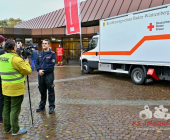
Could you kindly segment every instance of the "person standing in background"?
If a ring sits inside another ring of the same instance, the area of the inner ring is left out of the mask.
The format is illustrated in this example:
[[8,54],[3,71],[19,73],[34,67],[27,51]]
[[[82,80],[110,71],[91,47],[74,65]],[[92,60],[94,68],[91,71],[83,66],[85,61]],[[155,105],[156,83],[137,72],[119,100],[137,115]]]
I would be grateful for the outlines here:
[[32,72],[33,70],[34,72],[34,67],[37,57],[37,51],[33,48],[32,47],[33,52],[31,56],[30,55],[31,61]]
[[[4,103],[4,98],[2,92],[1,78],[0,76],[0,124],[3,124],[3,119],[2,115]],[[3,48],[5,43],[5,39],[1,34],[0,36],[0,55],[4,54],[5,53]]]
[[37,51],[37,57],[39,53],[39,50],[35,50]]
[[63,60],[62,62],[64,52],[63,47],[62,49],[61,44],[59,44],[59,48],[57,48],[57,54],[58,66],[62,65],[61,66],[63,65]]

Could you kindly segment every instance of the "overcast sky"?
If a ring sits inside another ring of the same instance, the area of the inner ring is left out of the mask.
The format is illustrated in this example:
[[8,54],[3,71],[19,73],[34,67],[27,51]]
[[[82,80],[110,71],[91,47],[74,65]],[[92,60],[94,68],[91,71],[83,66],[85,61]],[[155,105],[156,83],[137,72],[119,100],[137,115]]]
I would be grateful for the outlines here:
[[[64,0],[0,0],[0,20],[2,20],[12,18],[19,18],[23,20],[24,21],[26,21],[42,15],[59,9],[64,8]],[[86,1],[84,0],[79,0],[82,1]]]

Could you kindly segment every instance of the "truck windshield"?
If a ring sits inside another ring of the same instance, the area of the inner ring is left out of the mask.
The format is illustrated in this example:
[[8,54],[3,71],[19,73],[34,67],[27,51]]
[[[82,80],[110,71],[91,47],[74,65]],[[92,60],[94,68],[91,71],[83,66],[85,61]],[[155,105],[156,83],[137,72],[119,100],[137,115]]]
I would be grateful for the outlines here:
[[88,48],[88,51],[93,49],[96,48],[98,42],[98,38],[92,38],[89,43],[88,46],[87,50]]

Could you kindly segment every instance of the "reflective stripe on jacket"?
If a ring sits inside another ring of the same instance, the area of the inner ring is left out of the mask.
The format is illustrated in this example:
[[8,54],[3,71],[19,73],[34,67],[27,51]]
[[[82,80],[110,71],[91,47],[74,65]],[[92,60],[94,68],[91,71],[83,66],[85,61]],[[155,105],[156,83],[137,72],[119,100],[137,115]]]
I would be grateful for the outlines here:
[[13,68],[12,64],[12,60],[14,56],[15,55],[12,55],[8,53],[1,55],[0,58],[0,72],[2,83],[20,83],[24,81],[25,81],[25,77],[18,72],[18,71]]
[[[26,83],[24,80],[23,82],[17,83],[9,83],[3,82],[2,85],[2,94],[6,96],[12,97],[17,96],[24,95],[26,88]],[[6,52],[13,56],[11,64],[12,64],[14,70],[18,71],[21,75],[29,75],[32,71],[28,61],[24,62],[24,60],[18,55],[16,51],[12,50],[10,50]],[[2,60],[5,60],[4,57]],[[1,66],[0,69],[1,71]],[[2,72],[4,72],[3,70]],[[1,64],[1,61],[0,62]]]

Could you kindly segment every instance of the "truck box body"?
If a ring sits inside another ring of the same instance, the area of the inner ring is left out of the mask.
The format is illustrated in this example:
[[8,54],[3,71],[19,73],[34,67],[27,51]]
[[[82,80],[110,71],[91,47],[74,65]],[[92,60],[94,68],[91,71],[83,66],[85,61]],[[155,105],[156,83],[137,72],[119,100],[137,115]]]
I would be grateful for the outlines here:
[[96,69],[103,71],[130,74],[132,81],[136,84],[142,84],[150,78],[157,80],[170,80],[170,4],[161,6],[140,11],[100,20],[100,35],[93,36],[87,48],[80,59],[82,59],[82,68],[84,73],[88,73]]
[[117,17],[100,20],[100,51],[99,56],[100,62],[122,63],[131,64],[154,65],[163,65],[170,66],[170,11],[170,7],[166,6],[165,8],[160,8],[160,9],[142,12],[133,13]]

